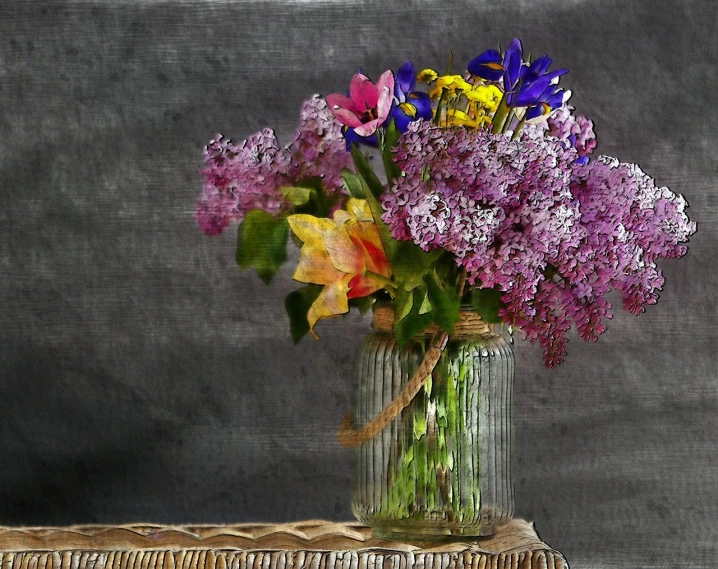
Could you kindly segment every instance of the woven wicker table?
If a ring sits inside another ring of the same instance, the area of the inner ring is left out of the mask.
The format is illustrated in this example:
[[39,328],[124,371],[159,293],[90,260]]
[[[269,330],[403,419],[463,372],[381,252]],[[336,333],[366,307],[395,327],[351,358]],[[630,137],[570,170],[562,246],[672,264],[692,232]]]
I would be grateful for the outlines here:
[[516,518],[502,527],[496,535],[486,538],[425,542],[400,542],[386,541],[373,537],[369,528],[358,523],[337,523],[317,520],[283,524],[243,524],[227,526],[160,526],[150,525],[102,526],[77,526],[62,528],[0,528],[0,569],[534,569],[567,569],[568,565],[563,556],[541,541],[530,523]]

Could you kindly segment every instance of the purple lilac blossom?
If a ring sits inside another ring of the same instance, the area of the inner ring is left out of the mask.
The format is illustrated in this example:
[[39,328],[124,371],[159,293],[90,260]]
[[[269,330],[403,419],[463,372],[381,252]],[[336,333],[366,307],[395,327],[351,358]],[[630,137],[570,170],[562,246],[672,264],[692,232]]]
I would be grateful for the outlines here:
[[[453,254],[458,265],[466,269],[469,282],[477,288],[498,288],[503,292],[501,318],[519,327],[528,340],[541,343],[546,365],[555,367],[565,355],[566,333],[574,323],[581,338],[594,341],[606,329],[601,320],[611,317],[611,305],[604,297],[613,287],[623,295],[624,308],[636,314],[647,304],[655,303],[663,278],[654,261],[659,257],[677,257],[686,253],[683,244],[696,229],[685,213],[686,201],[666,188],[659,188],[637,166],[602,157],[588,165],[577,163],[578,151],[555,137],[521,137],[513,142],[506,136],[459,128],[443,129],[421,120],[411,125],[400,141],[394,157],[404,173],[382,197],[385,221],[396,239],[411,240],[425,250],[442,248]],[[594,149],[588,141],[581,148]]]
[[300,115],[300,123],[289,148],[292,158],[287,176],[295,183],[301,180],[314,177],[320,178],[327,193],[332,195],[342,192],[344,187],[341,172],[345,168],[353,167],[351,155],[347,150],[340,123],[335,118],[325,100],[317,94],[303,104]]
[[554,110],[546,120],[528,123],[523,128],[521,133],[522,137],[536,138],[544,136],[552,136],[571,146],[576,149],[579,157],[576,161],[581,164],[587,163],[597,144],[592,121],[582,115],[574,116],[575,107],[564,103],[562,106]]
[[206,167],[202,172],[204,178],[203,195],[197,202],[197,222],[204,232],[211,235],[220,234],[232,220],[241,220],[247,212],[258,208],[273,214],[279,212],[282,206],[282,197],[279,188],[286,180],[285,174],[289,167],[289,157],[287,152],[279,147],[274,131],[265,129],[252,135],[236,146],[218,134],[206,147],[204,153]]
[[252,135],[236,146],[219,134],[206,147],[204,153],[205,168],[202,172],[204,179],[203,194],[197,203],[196,220],[201,229],[209,235],[219,234],[233,221],[242,219],[250,210],[259,209],[278,215],[287,205],[283,202],[280,187],[299,183],[309,178],[320,177],[327,193],[336,194],[342,191],[341,169],[350,167],[352,157],[347,153],[340,126],[322,98],[315,96],[303,104],[299,126],[290,145],[280,149],[274,130],[265,129]]

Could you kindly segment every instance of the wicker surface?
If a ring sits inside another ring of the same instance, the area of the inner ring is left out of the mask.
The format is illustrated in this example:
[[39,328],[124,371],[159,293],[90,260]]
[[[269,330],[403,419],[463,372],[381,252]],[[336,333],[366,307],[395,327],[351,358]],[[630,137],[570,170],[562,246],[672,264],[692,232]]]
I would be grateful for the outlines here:
[[414,569],[529,569],[533,568],[562,569],[569,567],[563,556],[541,541],[529,522],[514,520],[502,527],[496,535],[481,539],[405,543],[381,540],[373,537],[369,528],[356,523],[336,523],[317,520],[285,524],[245,524],[225,526],[159,526],[153,525],[101,526],[77,526],[62,528],[0,528],[0,569]]

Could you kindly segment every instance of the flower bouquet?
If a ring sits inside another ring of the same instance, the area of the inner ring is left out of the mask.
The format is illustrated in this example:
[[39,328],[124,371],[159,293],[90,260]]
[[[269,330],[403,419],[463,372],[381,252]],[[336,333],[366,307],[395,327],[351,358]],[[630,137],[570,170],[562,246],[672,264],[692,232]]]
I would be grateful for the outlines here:
[[[431,399],[443,351],[467,310],[486,324],[505,323],[542,348],[546,366],[557,366],[566,355],[567,333],[573,324],[582,339],[594,341],[603,333],[612,308],[606,293],[617,290],[627,311],[637,314],[656,301],[664,280],[656,260],[685,255],[687,238],[697,229],[686,215],[686,201],[645,174],[638,166],[597,155],[593,123],[568,104],[570,93],[558,86],[567,69],[553,69],[550,57],[527,58],[517,38],[504,51],[489,49],[470,61],[462,73],[416,70],[411,62],[382,74],[375,83],[361,72],[352,77],[347,94],[316,95],[302,105],[299,127],[289,145],[281,147],[273,131],[266,128],[236,145],[218,135],[205,149],[204,189],[197,206],[197,223],[207,234],[218,234],[233,221],[239,221],[237,259],[241,268],[253,267],[267,284],[285,260],[290,235],[301,249],[293,279],[304,285],[286,298],[292,336],[297,342],[308,332],[317,339],[317,322],[347,313],[353,305],[363,311],[376,304],[392,314],[386,327],[401,350],[433,325],[433,337],[422,344],[421,357],[401,372],[402,403],[385,398],[374,409],[385,409],[384,418],[360,436],[347,424],[347,444],[367,441],[392,421],[412,401],[424,396],[438,427],[418,429],[423,411],[409,413],[414,442],[438,434],[443,412],[444,441],[428,454],[432,482],[415,478],[401,482],[413,490],[395,497],[396,515],[410,517],[424,505],[424,522],[439,511],[452,524],[467,516],[481,496],[463,493],[446,471],[460,454],[451,441],[461,437],[449,427],[452,415],[463,411],[450,401],[442,398],[443,411]],[[393,452],[390,478],[398,485],[402,465],[417,464],[416,447],[404,440]],[[461,389],[462,366],[457,363],[452,390]],[[391,487],[379,497],[391,503]],[[434,485],[434,502],[424,494]],[[403,439],[399,430],[389,438]]]

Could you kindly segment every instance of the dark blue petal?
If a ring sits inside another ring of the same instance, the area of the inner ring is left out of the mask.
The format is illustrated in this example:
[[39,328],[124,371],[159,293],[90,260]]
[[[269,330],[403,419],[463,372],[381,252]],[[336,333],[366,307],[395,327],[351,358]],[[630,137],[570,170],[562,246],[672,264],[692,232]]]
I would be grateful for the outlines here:
[[[412,92],[407,96],[406,106],[395,105],[391,111],[391,118],[395,120],[395,125],[399,131],[403,133],[407,130],[410,123],[416,120],[423,119],[428,120],[432,118],[433,114],[431,100],[427,94],[422,92]],[[411,106],[411,112],[407,113],[404,107]]]
[[545,73],[552,62],[551,57],[550,59],[546,54],[533,62],[528,68],[530,72],[539,75]]
[[524,81],[520,88],[516,98],[514,104],[519,107],[531,105],[538,102],[545,102],[549,97],[555,93],[558,87],[551,83],[551,77],[548,75],[544,75],[532,82]]
[[395,125],[399,132],[403,133],[407,130],[410,123],[415,119],[404,112],[401,107],[397,106],[391,111],[391,116],[394,120]]
[[412,92],[407,100],[417,108],[416,119],[421,118],[429,121],[433,116],[433,112],[431,100],[427,93],[420,92]]
[[546,113],[546,109],[543,104],[534,105],[529,107],[526,112],[525,116],[525,120],[531,120],[542,116]]
[[505,71],[504,78],[504,90],[509,91],[513,90],[520,78],[521,70],[523,65],[521,41],[515,38],[510,44],[505,53],[503,62]]
[[355,130],[352,128],[345,127],[341,128],[346,141],[346,147],[348,151],[351,150],[351,144],[354,143],[358,145],[363,144],[368,146],[377,147],[378,145],[378,141],[375,133],[368,137],[362,137],[356,134]]
[[395,94],[403,103],[405,96],[411,92],[415,88],[416,80],[416,74],[414,66],[411,61],[406,61],[398,70],[395,77]]
[[547,97],[545,102],[549,104],[552,109],[555,109],[562,106],[563,102],[564,90],[559,89],[554,93]]
[[502,77],[504,70],[501,54],[495,50],[487,50],[469,62],[467,69],[471,74],[490,81],[497,81]]
[[589,156],[581,156],[574,161],[575,164],[582,165],[588,164],[589,160],[590,160]]

